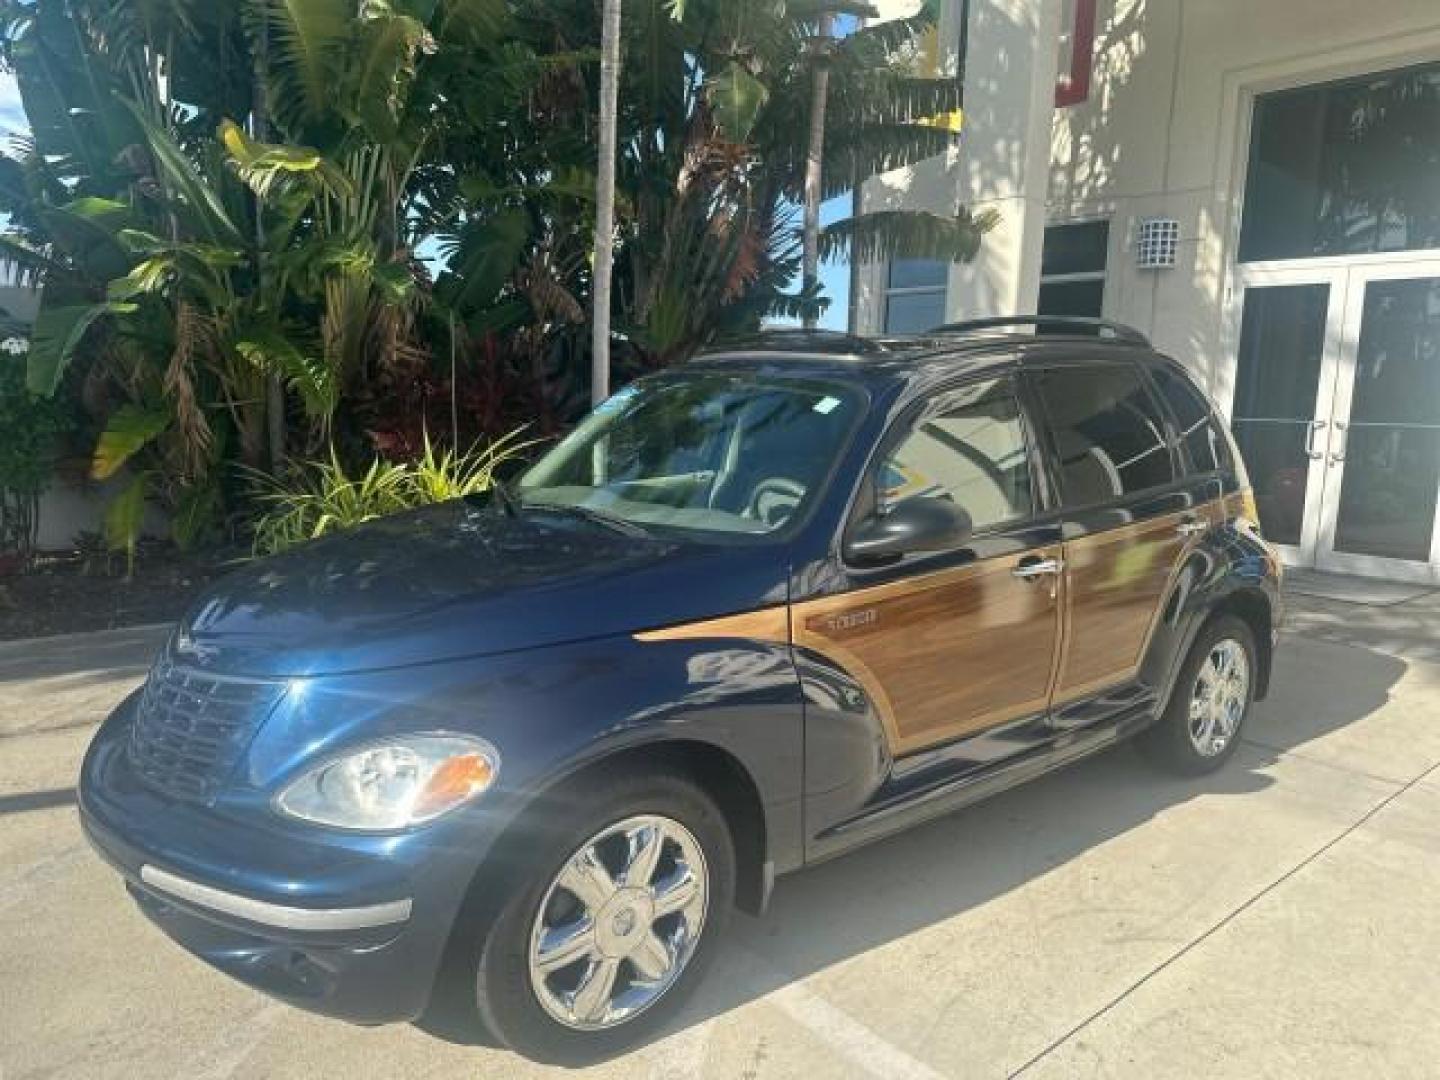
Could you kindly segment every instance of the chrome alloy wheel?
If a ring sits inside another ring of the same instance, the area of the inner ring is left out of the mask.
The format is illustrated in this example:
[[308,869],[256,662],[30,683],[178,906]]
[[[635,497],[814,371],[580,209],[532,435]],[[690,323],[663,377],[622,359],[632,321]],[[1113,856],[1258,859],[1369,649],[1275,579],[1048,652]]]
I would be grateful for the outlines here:
[[707,911],[709,880],[703,853],[693,834],[676,820],[656,815],[641,815],[622,820],[587,840],[565,863],[544,896],[530,938],[529,969],[532,988],[545,1011],[563,1026],[582,1031],[606,1030],[626,1022],[656,1002],[679,978],[698,946]]
[[1204,757],[1215,757],[1226,749],[1238,729],[1248,701],[1250,675],[1248,654],[1241,643],[1232,638],[1223,638],[1212,646],[1196,677],[1189,709],[1188,730],[1194,749]]

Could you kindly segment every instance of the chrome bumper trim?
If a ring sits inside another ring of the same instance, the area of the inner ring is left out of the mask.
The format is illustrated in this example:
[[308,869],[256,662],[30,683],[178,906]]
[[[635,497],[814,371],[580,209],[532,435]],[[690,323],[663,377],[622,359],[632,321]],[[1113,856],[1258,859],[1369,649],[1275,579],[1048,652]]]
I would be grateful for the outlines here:
[[314,909],[275,904],[224,891],[183,878],[146,863],[141,867],[140,877],[143,882],[168,895],[209,909],[260,924],[296,931],[340,931],[372,928],[407,921],[411,913],[413,901],[409,898],[363,907]]

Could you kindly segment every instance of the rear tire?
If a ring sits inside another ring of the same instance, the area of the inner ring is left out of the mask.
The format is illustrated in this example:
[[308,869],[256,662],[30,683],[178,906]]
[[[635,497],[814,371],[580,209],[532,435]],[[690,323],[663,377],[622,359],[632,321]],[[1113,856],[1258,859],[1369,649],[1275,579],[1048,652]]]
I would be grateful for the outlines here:
[[1254,699],[1257,668],[1254,636],[1248,625],[1235,615],[1220,615],[1204,625],[1187,655],[1160,719],[1140,737],[1140,748],[1156,765],[1182,776],[1200,776],[1221,768],[1235,752]]
[[494,1036],[519,1053],[534,1060],[573,1066],[607,1059],[653,1036],[670,1020],[709,966],[733,905],[736,878],[734,844],[723,813],[703,789],[679,775],[634,773],[576,785],[545,801],[558,808],[536,826],[517,885],[492,922],[470,965],[470,992],[480,1019]]

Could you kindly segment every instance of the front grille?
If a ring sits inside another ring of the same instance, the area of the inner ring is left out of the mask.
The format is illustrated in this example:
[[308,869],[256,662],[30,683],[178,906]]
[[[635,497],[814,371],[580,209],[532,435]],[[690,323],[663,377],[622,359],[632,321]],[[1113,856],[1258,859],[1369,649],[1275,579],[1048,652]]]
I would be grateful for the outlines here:
[[229,774],[249,740],[283,693],[283,683],[216,676],[162,660],[152,671],[145,687],[129,742],[129,758],[137,774],[149,786],[175,798],[193,802],[210,801]]

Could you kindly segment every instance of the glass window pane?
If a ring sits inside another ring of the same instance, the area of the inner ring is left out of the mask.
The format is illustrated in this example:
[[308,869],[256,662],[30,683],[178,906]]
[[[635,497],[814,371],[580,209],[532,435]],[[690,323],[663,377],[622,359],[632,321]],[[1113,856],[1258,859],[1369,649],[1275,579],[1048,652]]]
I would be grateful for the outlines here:
[[938,291],[932,292],[890,294],[887,299],[885,329],[887,333],[917,333],[932,329],[945,323],[945,292]]
[[1294,421],[1277,422],[1236,420],[1233,425],[1236,443],[1252,481],[1263,533],[1272,542],[1297,545],[1301,542],[1310,464],[1305,446],[1310,424]]
[[1173,481],[1173,461],[1160,416],[1136,369],[1119,365],[1094,368],[1057,369],[1044,372],[1037,379],[1038,392],[1049,418],[1061,472],[1060,481],[1065,502],[1075,506],[1096,504]]
[[1041,283],[1036,313],[1044,316],[1075,318],[1100,318],[1102,314],[1105,282],[1101,279],[1090,281]]
[[1242,262],[1440,247],[1440,66],[1431,65],[1303,89],[1262,95],[1256,99],[1240,252]]
[[1103,273],[1106,269],[1108,252],[1109,222],[1104,220],[1070,224],[1055,225],[1045,228],[1042,261],[1042,276],[1066,275],[1080,273]]
[[1329,289],[1328,284],[1250,288],[1245,294],[1237,370],[1237,383],[1233,415],[1238,419],[1278,419],[1310,421],[1314,419],[1328,313]]
[[896,259],[890,263],[888,284],[891,289],[945,286],[948,278],[948,264],[938,260],[916,259]]
[[1208,401],[1186,378],[1166,367],[1155,367],[1153,373],[1157,387],[1171,411],[1177,425],[1179,438],[1185,447],[1192,466],[1198,473],[1218,470],[1227,459],[1225,438],[1217,426]]
[[888,508],[905,499],[922,495],[946,499],[967,510],[977,530],[1030,516],[1033,506],[1030,473],[1018,403],[1009,380],[992,380],[970,386],[948,398],[939,411],[922,419],[880,466],[879,482],[882,504]]
[[1345,463],[1335,537],[1337,551],[1428,562],[1440,482],[1440,278],[1371,282],[1367,287],[1345,447]]

